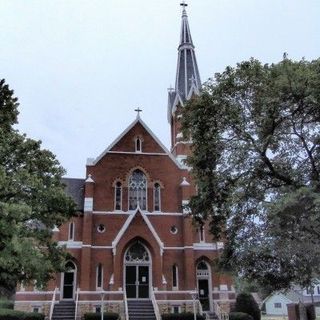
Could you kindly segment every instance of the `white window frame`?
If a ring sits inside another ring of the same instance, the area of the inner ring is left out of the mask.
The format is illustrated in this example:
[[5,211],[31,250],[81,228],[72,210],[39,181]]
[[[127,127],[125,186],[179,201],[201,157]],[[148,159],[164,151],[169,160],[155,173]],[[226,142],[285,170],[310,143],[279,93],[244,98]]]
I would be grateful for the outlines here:
[[[171,313],[174,314],[180,314],[181,312],[181,306],[179,305],[180,306],[176,305],[172,305],[174,306],[171,306]],[[176,313],[174,312],[174,308],[178,308],[178,313]]]
[[[100,290],[103,289],[103,265],[100,263],[99,263],[96,268],[96,290]],[[98,285],[99,268],[99,267],[101,264],[101,286]]]
[[[117,181],[114,188],[114,210],[117,211],[122,211],[122,207],[123,193],[123,186],[121,182],[119,181]],[[117,202],[116,199],[117,187],[118,189],[117,184],[119,183],[121,184],[120,191],[120,209],[117,209],[116,206]]]
[[[140,153],[142,153],[142,139],[140,137],[136,137],[135,142],[135,152]],[[139,144],[140,148],[138,148],[138,142],[139,140]]]
[[[174,264],[172,267],[172,290],[176,290],[175,291],[179,290],[179,269],[177,265],[178,264]],[[176,282],[176,286],[174,286],[174,274],[173,272],[175,271]]]
[[[153,189],[153,206],[154,212],[161,212],[161,187],[160,183],[156,182],[155,184],[154,182]],[[156,189],[156,185],[160,186],[159,187],[159,210],[156,210],[155,207],[156,190]]]
[[130,209],[130,181],[133,174],[136,170],[138,170],[142,172],[146,180],[146,189],[145,193],[146,199],[146,205],[145,209],[141,208],[141,205],[139,205],[141,210],[144,211],[148,211],[148,180],[147,176],[145,172],[139,168],[135,168],[131,173],[128,180],[128,191],[127,195],[128,201],[128,211],[133,210],[137,210],[135,209]]
[[280,302],[274,302],[274,308],[277,309],[281,309],[282,307],[282,303]]
[[75,224],[74,222],[70,222],[69,224],[68,233],[68,241],[74,241],[75,229]]

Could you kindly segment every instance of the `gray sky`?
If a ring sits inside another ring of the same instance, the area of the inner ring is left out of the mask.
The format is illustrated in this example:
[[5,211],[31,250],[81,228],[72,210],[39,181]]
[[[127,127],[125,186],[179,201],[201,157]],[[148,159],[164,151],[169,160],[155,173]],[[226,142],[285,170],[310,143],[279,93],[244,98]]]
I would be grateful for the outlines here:
[[[0,0],[0,78],[5,78],[20,100],[19,129],[30,137],[43,140],[43,146],[54,152],[71,177],[84,177],[86,158],[98,156],[136,117],[134,110],[137,106],[143,108],[142,118],[166,146],[169,147],[169,127],[166,116],[167,106],[167,87],[174,85],[181,13],[179,0]],[[190,0],[188,10],[189,21],[194,42],[202,81],[224,70],[226,66],[254,57],[266,63],[278,62],[286,51],[292,59],[305,58],[309,60],[320,57],[320,0]]]

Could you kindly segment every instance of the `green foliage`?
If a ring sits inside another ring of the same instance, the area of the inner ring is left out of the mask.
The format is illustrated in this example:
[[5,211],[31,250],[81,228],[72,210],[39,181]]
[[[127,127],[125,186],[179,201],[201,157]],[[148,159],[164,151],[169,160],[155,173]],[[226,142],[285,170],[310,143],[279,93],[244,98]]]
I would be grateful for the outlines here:
[[261,314],[260,309],[258,305],[250,293],[241,293],[237,295],[235,306],[234,308],[235,312],[245,313],[249,315],[254,319],[252,320],[260,320],[261,318]]
[[75,213],[75,206],[72,200],[65,195],[61,179],[64,172],[57,159],[50,151],[41,149],[41,142],[30,139],[12,128],[17,116],[17,100],[2,79],[0,85],[0,200],[0,285],[1,291],[13,291],[18,282],[24,281],[26,283],[36,280],[39,287],[44,286],[55,272],[62,270],[64,260],[66,256],[65,250],[52,241],[52,229],[67,221]]
[[[189,312],[185,313],[181,313],[177,314],[176,313],[172,314],[163,314],[162,316],[162,320],[194,320],[194,314]],[[197,320],[205,320],[205,317],[198,314],[197,315]],[[250,320],[249,318],[248,320]]]
[[184,135],[193,141],[192,156],[188,158],[188,163],[193,169],[193,174],[198,187],[198,194],[190,200],[190,204],[195,220],[200,223],[208,219],[211,225],[211,230],[215,238],[223,238],[227,240],[221,263],[226,270],[233,270],[244,278],[257,281],[263,286],[271,286],[275,289],[287,288],[294,282],[308,288],[320,273],[320,82],[320,59],[309,62],[305,60],[294,62],[286,58],[278,64],[264,65],[254,59],[240,63],[235,68],[229,67],[207,83],[200,97],[193,100],[183,109],[182,126]]
[[[85,313],[84,316],[84,320],[100,320],[101,318],[101,313]],[[119,314],[115,313],[107,312],[109,313],[104,313],[103,318],[105,320],[116,320],[120,319]]]
[[44,320],[45,318],[45,316],[43,314],[39,313],[28,313],[20,311],[5,309],[0,309],[0,320]]
[[14,302],[10,300],[4,299],[0,299],[0,309],[13,309],[14,307]]
[[229,315],[229,320],[253,320],[253,317],[250,315],[246,313],[242,312],[231,312]]

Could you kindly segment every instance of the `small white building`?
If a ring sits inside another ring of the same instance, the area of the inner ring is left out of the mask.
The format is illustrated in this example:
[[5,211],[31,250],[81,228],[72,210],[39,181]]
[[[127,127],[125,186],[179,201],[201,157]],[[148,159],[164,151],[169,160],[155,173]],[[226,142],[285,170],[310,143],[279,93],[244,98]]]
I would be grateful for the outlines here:
[[278,316],[288,315],[287,304],[293,303],[293,301],[288,298],[284,293],[279,292],[275,292],[266,298],[264,301],[266,313],[268,315],[280,315]]
[[[267,315],[279,315],[283,316],[283,315],[287,316],[288,314],[287,308],[287,304],[294,303],[300,303],[298,302],[307,303],[311,303],[312,299],[311,292],[307,290],[300,289],[299,287],[295,287],[295,288],[286,292],[277,291],[268,296],[263,302],[265,306],[265,310]],[[320,285],[316,285],[313,290],[313,300],[317,307],[320,303]],[[318,308],[316,308],[316,313],[318,313]]]

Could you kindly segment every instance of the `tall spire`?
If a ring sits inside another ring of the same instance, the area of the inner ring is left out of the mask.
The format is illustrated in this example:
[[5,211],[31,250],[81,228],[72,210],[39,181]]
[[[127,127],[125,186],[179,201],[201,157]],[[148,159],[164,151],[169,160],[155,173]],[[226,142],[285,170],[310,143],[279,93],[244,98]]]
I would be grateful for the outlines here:
[[178,55],[177,70],[175,86],[174,90],[169,90],[168,113],[168,121],[171,122],[171,118],[175,111],[177,106],[179,103],[183,106],[184,103],[191,98],[193,94],[199,94],[201,86],[201,82],[195,52],[190,30],[186,8],[187,6],[184,0],[181,4],[182,8],[182,21],[181,28],[180,41],[178,49]]

